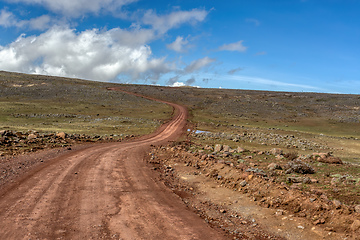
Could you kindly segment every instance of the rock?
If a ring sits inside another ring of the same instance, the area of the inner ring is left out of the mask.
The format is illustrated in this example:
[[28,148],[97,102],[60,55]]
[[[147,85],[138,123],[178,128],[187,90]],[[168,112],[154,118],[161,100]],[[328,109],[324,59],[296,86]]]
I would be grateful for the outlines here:
[[4,136],[6,132],[6,130],[0,130],[0,136]]
[[221,144],[216,144],[214,148],[214,152],[220,152],[222,149],[223,148]]
[[270,170],[277,170],[275,169],[281,170],[282,169],[281,166],[275,163],[272,163],[270,164],[266,167]]
[[302,182],[305,184],[311,184],[312,182],[312,180],[308,177],[304,177]]
[[245,151],[245,149],[241,147],[238,147],[237,150],[238,153],[241,153]]
[[288,163],[285,167],[286,172],[284,173],[289,174],[295,172],[295,173],[306,174],[311,174],[315,173],[315,171],[309,164],[305,163],[304,163],[300,160],[295,160],[288,162]]
[[255,168],[249,168],[244,171],[248,172],[252,172],[255,174],[253,175],[263,176],[263,177],[267,176],[265,172],[261,169]]
[[247,177],[248,181],[249,181],[253,179],[254,175],[250,175]]
[[329,156],[330,157],[322,158],[318,159],[319,162],[327,163],[332,164],[343,164],[342,160],[341,159],[337,157]]
[[355,209],[355,212],[360,213],[360,205],[356,205],[354,209]]
[[238,184],[240,185],[238,186],[245,187],[247,184],[246,180],[244,180]]
[[334,199],[336,200],[333,200],[332,202],[336,208],[337,209],[341,208],[342,203],[338,200]]
[[315,183],[319,183],[319,180],[314,178],[309,178],[311,179],[311,183],[314,184]]
[[360,220],[356,220],[351,224],[350,229],[353,231],[355,231],[359,229],[360,227]]
[[15,135],[20,139],[24,139],[27,137],[21,132],[16,132]]
[[330,183],[331,183],[332,186],[335,186],[341,182],[339,178],[335,177],[333,178],[332,178]]
[[270,153],[273,155],[281,155],[283,153],[282,149],[278,148],[274,148],[270,150]]
[[29,134],[27,138],[28,138],[28,140],[36,139],[38,137],[34,134],[33,133]]
[[284,210],[278,209],[275,213],[275,215],[282,216],[280,215],[284,215]]
[[329,201],[328,197],[324,194],[323,194],[319,197],[325,201]]
[[330,156],[330,153],[313,153],[312,155],[316,157],[319,157],[324,159]]
[[302,177],[287,177],[287,182],[292,183],[299,183],[303,182],[304,178]]
[[65,139],[66,137],[66,133],[62,132],[58,133],[56,135],[57,138]]
[[314,225],[323,224],[325,223],[325,219],[324,218],[320,218],[322,219],[319,219],[313,222]]
[[230,146],[226,145],[223,145],[223,149],[221,149],[225,152],[230,152],[231,149]]
[[207,150],[214,151],[214,148],[212,146],[206,145],[204,149]]

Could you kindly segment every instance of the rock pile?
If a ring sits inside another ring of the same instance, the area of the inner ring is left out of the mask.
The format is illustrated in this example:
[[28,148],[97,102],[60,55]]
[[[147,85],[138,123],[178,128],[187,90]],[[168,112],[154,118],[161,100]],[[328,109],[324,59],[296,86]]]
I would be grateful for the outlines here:
[[90,142],[115,141],[120,141],[125,138],[129,138],[130,136],[115,135],[109,136],[91,136],[83,134],[67,134],[63,132],[57,133],[40,133],[35,131],[21,132],[16,132],[9,130],[0,130],[0,156],[9,155],[14,155],[19,153],[30,152],[46,148],[62,147],[77,143]]

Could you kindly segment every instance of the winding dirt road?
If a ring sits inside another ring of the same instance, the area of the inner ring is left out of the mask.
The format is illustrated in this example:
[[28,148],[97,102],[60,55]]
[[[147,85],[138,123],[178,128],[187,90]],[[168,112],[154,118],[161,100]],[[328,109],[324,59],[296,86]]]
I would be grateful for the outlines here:
[[216,230],[211,228],[199,217],[185,206],[178,196],[174,194],[160,182],[155,181],[154,173],[146,165],[144,159],[151,145],[164,144],[181,136],[186,126],[187,110],[182,106],[171,104],[175,110],[174,118],[152,134],[129,142],[101,144],[93,145],[81,150],[75,150],[43,163],[1,189],[0,196],[0,217],[1,221],[0,234],[0,239],[207,239],[227,239],[224,235]]

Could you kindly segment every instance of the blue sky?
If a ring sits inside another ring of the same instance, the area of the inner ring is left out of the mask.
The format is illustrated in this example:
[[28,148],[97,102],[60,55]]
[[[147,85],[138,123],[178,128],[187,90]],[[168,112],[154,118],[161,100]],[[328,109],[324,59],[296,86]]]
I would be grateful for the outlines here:
[[0,0],[0,70],[71,77],[103,81],[127,83],[154,84],[169,86],[195,86],[211,88],[230,88],[279,91],[349,93],[360,94],[360,0],[242,0],[214,1],[184,0],[164,1],[120,0]]

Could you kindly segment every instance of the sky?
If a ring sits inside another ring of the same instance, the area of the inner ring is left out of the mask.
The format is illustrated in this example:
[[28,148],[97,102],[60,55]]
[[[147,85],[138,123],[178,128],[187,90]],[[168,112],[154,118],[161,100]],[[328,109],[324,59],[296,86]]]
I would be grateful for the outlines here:
[[0,0],[0,70],[27,73],[71,77],[92,80],[121,83],[152,84],[166,86],[190,86],[206,88],[220,88],[304,92],[315,92],[360,94],[360,1],[356,0],[212,0],[203,1],[197,0],[62,0]]

